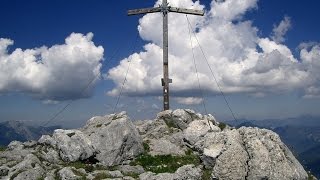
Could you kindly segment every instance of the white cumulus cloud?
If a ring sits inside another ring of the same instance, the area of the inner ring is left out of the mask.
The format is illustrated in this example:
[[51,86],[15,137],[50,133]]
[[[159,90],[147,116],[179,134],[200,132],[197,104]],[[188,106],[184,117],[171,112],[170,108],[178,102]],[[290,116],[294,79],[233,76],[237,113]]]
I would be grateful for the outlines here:
[[[311,45],[312,46],[300,45],[301,54],[299,59],[294,57],[291,50],[283,43],[283,37],[290,25],[290,19],[286,17],[274,31],[275,38],[262,37],[258,35],[259,29],[252,25],[252,21],[244,19],[243,15],[250,10],[257,8],[257,0],[235,0],[217,1],[213,0],[210,9],[203,17],[188,15],[192,26],[192,30],[196,35],[205,53],[209,63],[213,70],[217,80],[225,93],[243,93],[259,97],[272,93],[285,93],[295,91],[304,92],[305,97],[315,97],[319,95],[320,81],[319,73],[320,68],[319,53],[319,46]],[[140,19],[138,29],[141,37],[149,43],[144,46],[144,51],[137,52],[122,60],[120,64],[109,71],[107,77],[115,82],[116,86],[107,94],[117,95],[122,84],[128,64],[128,60],[132,61],[126,84],[123,89],[123,93],[130,96],[138,96],[143,95],[158,96],[162,94],[162,88],[160,80],[162,76],[162,34],[161,27],[162,17],[161,13],[146,14]],[[169,73],[174,82],[170,86],[170,91],[172,96],[178,97],[177,101],[184,104],[201,98],[201,92],[198,86],[198,82],[193,61],[187,21],[185,15],[181,14],[169,13]],[[216,95],[220,93],[203,56],[197,41],[193,35],[192,40],[201,86],[206,94]],[[205,9],[198,1],[187,0],[170,0],[170,5],[188,8]]]
[[14,43],[13,40],[1,38],[0,41],[0,94],[4,94],[12,92],[19,92],[28,94],[36,98],[42,99],[46,103],[53,103],[62,100],[82,98],[90,96],[92,87],[83,93],[83,90],[93,78],[100,75],[101,61],[103,57],[104,50],[102,46],[97,46],[92,42],[93,34],[89,33],[86,35],[75,33],[73,33],[65,39],[65,43],[60,45],[55,45],[51,47],[44,46],[39,48],[27,49],[23,50],[18,48],[9,53],[7,48]]

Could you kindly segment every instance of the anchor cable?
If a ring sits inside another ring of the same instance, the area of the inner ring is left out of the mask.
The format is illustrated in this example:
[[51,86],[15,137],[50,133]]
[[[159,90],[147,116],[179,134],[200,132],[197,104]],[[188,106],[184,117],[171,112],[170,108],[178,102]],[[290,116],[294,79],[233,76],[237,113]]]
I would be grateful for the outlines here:
[[[114,116],[119,102],[122,95],[125,84],[127,80],[127,76],[131,66],[133,59],[132,61],[132,56],[130,56],[128,60],[128,64],[129,63],[126,71],[125,76],[122,83],[119,94],[117,98],[117,100],[113,110],[113,113],[111,114],[114,114]],[[139,35],[138,34],[133,45],[133,49],[132,53],[134,53],[138,40]]]
[[[237,120],[233,111],[221,87],[217,80],[217,79],[210,65],[202,47],[195,33],[192,31],[193,34],[199,46],[202,53],[207,64],[214,79],[220,92],[223,97],[226,104],[227,105],[230,112],[234,120]],[[192,26],[187,15],[186,14],[186,18],[190,27],[192,27]]]
[[190,43],[193,57],[193,62],[195,69],[196,74],[198,82],[198,86],[201,94],[202,100],[202,104],[205,111],[205,114],[209,114],[207,112],[207,110],[204,97],[204,93],[200,83],[199,75],[197,66],[196,64],[194,50],[192,40],[191,28],[189,24],[188,26],[189,34]]

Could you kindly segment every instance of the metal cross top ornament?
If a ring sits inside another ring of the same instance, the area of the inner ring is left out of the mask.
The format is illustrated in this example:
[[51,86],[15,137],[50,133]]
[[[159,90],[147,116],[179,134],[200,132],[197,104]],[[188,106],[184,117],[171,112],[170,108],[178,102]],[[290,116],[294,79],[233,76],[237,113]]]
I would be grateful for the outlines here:
[[168,64],[168,13],[171,12],[196,15],[202,16],[204,15],[204,11],[200,10],[195,10],[182,8],[172,7],[168,5],[167,0],[163,0],[161,6],[153,8],[148,8],[129,10],[128,13],[129,17],[131,15],[146,14],[151,13],[162,12],[163,14],[163,77],[161,81],[163,88],[163,104],[164,110],[168,110],[169,108],[169,83],[172,83],[172,79],[169,79]]

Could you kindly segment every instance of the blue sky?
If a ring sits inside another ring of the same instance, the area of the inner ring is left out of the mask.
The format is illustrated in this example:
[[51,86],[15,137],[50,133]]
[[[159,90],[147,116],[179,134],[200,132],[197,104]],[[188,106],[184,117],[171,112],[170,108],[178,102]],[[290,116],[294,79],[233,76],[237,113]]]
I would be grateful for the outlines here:
[[[161,59],[157,48],[162,46],[157,39],[161,32],[160,28],[158,34],[151,23],[161,24],[161,19],[154,15],[144,17],[140,16],[127,17],[126,13],[128,9],[154,6],[155,1],[137,0],[111,1],[97,0],[93,1],[77,0],[64,1],[60,0],[52,1],[29,0],[31,1],[1,0],[0,5],[1,9],[0,13],[1,19],[0,38],[13,40],[14,44],[6,48],[7,54],[12,54],[18,47],[23,50],[39,48],[46,45],[47,50],[34,50],[42,56],[46,53],[52,53],[50,61],[59,61],[60,56],[49,50],[52,46],[64,44],[66,38],[71,36],[71,33],[82,33],[69,41],[78,42],[77,38],[90,42],[94,43],[94,50],[84,57],[95,59],[91,70],[97,66],[102,65],[99,70],[103,74],[109,74],[109,78],[98,81],[90,88],[91,92],[82,96],[78,90],[72,93],[72,89],[81,89],[87,81],[85,74],[80,78],[82,71],[72,71],[76,67],[81,69],[80,64],[67,69],[69,74],[62,74],[60,78],[74,77],[76,81],[71,79],[64,84],[57,84],[62,87],[71,86],[64,91],[56,90],[55,82],[46,86],[45,90],[35,88],[33,82],[21,81],[9,77],[16,75],[17,71],[6,73],[0,80],[0,121],[15,120],[22,120],[35,124],[41,124],[47,121],[73,98],[72,104],[60,115],[49,124],[61,124],[68,127],[78,127],[86,120],[95,115],[102,115],[112,112],[117,96],[110,96],[112,90],[118,91],[126,64],[119,65],[120,61],[130,56],[134,52],[138,53],[139,57],[131,57],[144,60],[144,56],[140,52],[145,52],[147,57],[153,57],[153,52]],[[253,36],[262,40],[267,37],[272,41],[276,41],[274,29],[283,21],[288,31],[281,35],[285,40],[277,43],[287,47],[297,61],[302,61],[301,51],[298,47],[303,43],[309,43],[307,50],[311,54],[316,54],[312,59],[317,59],[318,48],[311,52],[310,48],[318,46],[320,27],[318,23],[320,15],[318,9],[320,2],[316,0],[303,1],[247,0],[248,6],[236,16],[231,14],[232,10],[232,3],[225,12],[220,9],[224,14],[214,17],[206,21],[210,26],[199,23],[199,19],[190,16],[193,25],[205,29],[210,27],[232,23],[231,32],[238,31],[238,36],[242,36],[242,28],[257,31],[247,35],[243,35],[243,39]],[[243,82],[244,77],[238,83],[232,80],[222,81],[229,78],[230,72],[221,71],[225,76],[221,75],[221,85],[237,118],[263,119],[292,117],[306,114],[311,115],[319,115],[319,99],[317,78],[313,79],[308,77],[318,76],[314,67],[320,63],[313,62],[305,66],[310,74],[298,83],[294,80],[285,82],[279,80],[261,87],[253,82]],[[131,82],[128,86],[129,90],[125,90],[126,97],[121,97],[118,110],[126,110],[132,119],[147,118],[153,118],[162,106],[162,101],[158,97],[157,92],[158,85],[150,85],[150,90],[145,91]],[[218,95],[215,89],[209,87],[205,101],[208,108],[208,112],[223,120],[233,119],[222,97]],[[198,91],[189,85],[179,84],[179,72],[175,71],[177,75],[176,87],[173,77],[173,88],[182,90],[172,90],[181,98],[187,98],[183,94],[194,91],[195,98],[200,98]],[[169,47],[173,48],[171,61],[179,61],[180,55],[183,50],[179,45],[188,44],[180,39],[188,39],[188,36],[179,38],[172,36]],[[186,104],[172,99],[171,108],[191,108],[203,113],[202,105],[198,103]],[[258,51],[263,51],[259,57],[265,56],[264,60],[268,61],[269,54],[263,48],[267,48],[260,44],[255,39],[256,44],[243,40],[245,45]],[[169,21],[173,21],[171,31],[180,30],[178,22],[174,22],[175,15],[171,15]],[[132,45],[138,33],[137,27],[140,23],[142,28],[137,44],[133,50]],[[200,0],[200,4],[205,6],[207,13],[211,9],[209,0]],[[145,61],[140,64],[134,64],[131,76],[135,76],[135,68],[146,67]],[[300,74],[291,67],[285,74]],[[149,87],[150,81],[143,80],[141,87]],[[11,68],[5,64],[1,64],[0,71]],[[212,36],[204,30],[198,36]],[[240,26],[239,24],[249,21],[253,24]],[[249,84],[255,90],[249,91],[245,90]],[[215,50],[208,49],[206,53],[210,56]],[[220,38],[218,42],[222,44],[229,41]],[[147,49],[143,48],[148,43],[155,44]],[[188,6],[191,2],[184,0],[182,4]],[[92,39],[86,34],[90,32],[94,34]],[[212,61],[220,61],[212,54]],[[279,50],[281,58],[286,53]],[[154,66],[161,70],[161,63]],[[285,23],[284,18],[289,17],[289,22]],[[96,75],[90,71],[88,77]],[[104,49],[102,54],[99,50],[99,46]],[[61,46],[60,51],[64,51],[65,46]],[[257,76],[249,76],[248,81]],[[88,61],[81,56],[79,60]],[[251,59],[242,59],[247,63]],[[281,66],[275,69],[286,69]],[[60,72],[53,69],[49,72]],[[225,67],[233,67],[231,63]],[[256,71],[260,71],[261,67],[257,67]],[[237,56],[232,54],[227,55],[231,57]],[[151,73],[148,71],[136,73]],[[279,91],[277,84],[282,87]],[[184,17],[178,15],[176,19]],[[84,68],[83,73],[89,70]],[[33,77],[41,77],[41,74]],[[39,73],[46,73],[39,70]],[[190,4],[195,7],[199,6]]]

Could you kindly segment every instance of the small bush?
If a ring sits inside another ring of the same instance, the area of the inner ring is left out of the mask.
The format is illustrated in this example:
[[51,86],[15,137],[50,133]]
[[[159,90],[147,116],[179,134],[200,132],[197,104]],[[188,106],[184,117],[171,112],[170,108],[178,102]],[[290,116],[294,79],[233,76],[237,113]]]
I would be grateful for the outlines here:
[[176,123],[175,125],[172,119],[166,119],[165,121],[166,125],[170,128],[177,128]]
[[103,124],[99,124],[95,126],[98,128],[102,126],[102,125]]
[[150,152],[150,148],[148,142],[148,141],[144,142],[143,141],[143,145],[145,152]]
[[211,177],[212,169],[204,169],[203,171],[202,178],[200,179],[205,180],[211,180]]
[[225,123],[219,122],[219,123],[218,127],[223,131],[226,127],[227,125]]
[[7,150],[6,149],[6,147],[2,146],[0,146],[0,152],[3,151]]
[[69,166],[75,167],[77,169],[81,168],[85,169],[86,166],[88,166],[84,163],[80,161],[75,161],[77,162],[70,162],[65,164],[66,167]]

